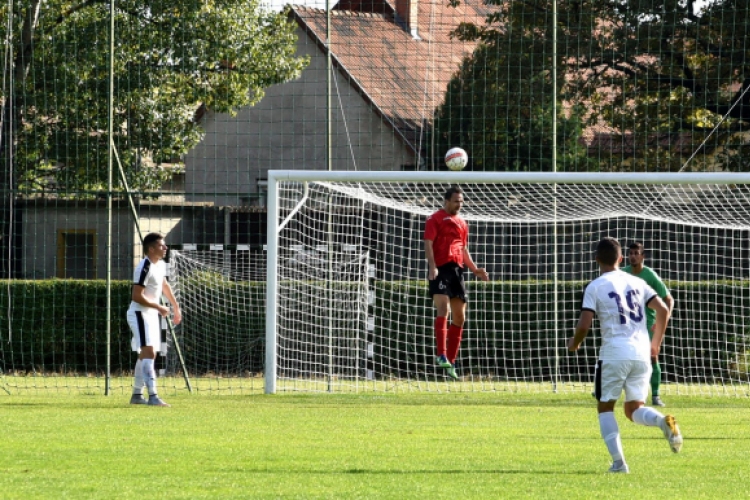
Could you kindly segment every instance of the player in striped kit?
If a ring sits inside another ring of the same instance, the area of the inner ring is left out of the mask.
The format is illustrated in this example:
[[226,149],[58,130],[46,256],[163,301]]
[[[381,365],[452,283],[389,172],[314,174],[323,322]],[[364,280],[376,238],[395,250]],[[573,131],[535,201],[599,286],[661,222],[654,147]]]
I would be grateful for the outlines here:
[[[168,248],[161,233],[149,233],[143,240],[144,252],[146,256],[137,266],[134,272],[131,296],[132,301],[127,312],[127,320],[133,334],[131,345],[134,351],[140,353],[134,372],[135,380],[130,404],[146,404],[154,406],[171,406],[158,397],[154,362],[161,345],[161,333],[160,316],[167,317],[170,313],[169,308],[161,304],[162,293],[168,299],[174,311],[174,324],[181,323],[181,311],[170,286],[166,279],[166,264],[163,260]],[[143,397],[143,387],[146,386],[149,396],[148,401]]]

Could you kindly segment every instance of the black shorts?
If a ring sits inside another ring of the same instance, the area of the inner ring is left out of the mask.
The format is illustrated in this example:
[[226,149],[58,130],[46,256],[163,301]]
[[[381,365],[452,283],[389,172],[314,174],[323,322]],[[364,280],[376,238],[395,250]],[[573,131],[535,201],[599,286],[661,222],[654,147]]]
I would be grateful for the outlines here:
[[455,263],[451,262],[438,267],[438,275],[436,279],[429,281],[429,290],[430,296],[437,295],[446,295],[450,298],[459,298],[466,302],[468,297],[466,290],[464,278],[464,268]]

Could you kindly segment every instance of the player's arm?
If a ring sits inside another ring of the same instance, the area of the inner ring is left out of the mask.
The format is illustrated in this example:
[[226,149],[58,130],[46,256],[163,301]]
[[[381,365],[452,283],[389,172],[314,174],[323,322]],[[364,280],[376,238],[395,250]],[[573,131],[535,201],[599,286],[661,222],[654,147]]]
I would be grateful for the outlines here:
[[437,278],[438,274],[438,270],[436,264],[433,245],[433,242],[437,236],[438,230],[434,217],[430,216],[425,223],[424,236],[425,255],[428,265],[428,280],[433,280]]
[[587,309],[581,311],[578,322],[575,328],[574,336],[569,339],[568,346],[569,351],[577,351],[586,337],[592,325],[594,316],[594,311]]
[[674,307],[674,300],[670,293],[667,296],[662,299],[665,303],[668,309],[668,319],[671,318]]
[[169,313],[169,309],[145,295],[146,287],[140,284],[134,283],[131,290],[131,299],[135,302],[145,307],[153,308],[158,310],[160,315],[165,316]]
[[667,322],[671,317],[674,306],[674,300],[665,284],[658,275],[654,272],[652,279],[646,282],[656,291],[658,295],[665,303],[668,309],[668,313]]
[[474,262],[469,252],[468,247],[464,246],[463,251],[463,257],[464,263],[473,274],[479,278],[485,281],[489,281],[489,276],[487,271],[483,268],[478,268]]
[[437,278],[438,272],[435,262],[434,252],[433,247],[433,241],[428,239],[424,239],[425,254],[428,265],[428,280],[433,280]]
[[654,297],[648,302],[647,306],[656,311],[656,319],[653,328],[653,335],[651,343],[651,356],[654,357],[658,356],[663,339],[666,326],[669,317],[670,311],[665,303],[658,295],[654,295]]
[[173,321],[175,325],[179,324],[181,321],[181,310],[178,304],[174,295],[171,287],[169,283],[165,280],[163,283],[162,289],[164,296],[166,296],[173,308]]

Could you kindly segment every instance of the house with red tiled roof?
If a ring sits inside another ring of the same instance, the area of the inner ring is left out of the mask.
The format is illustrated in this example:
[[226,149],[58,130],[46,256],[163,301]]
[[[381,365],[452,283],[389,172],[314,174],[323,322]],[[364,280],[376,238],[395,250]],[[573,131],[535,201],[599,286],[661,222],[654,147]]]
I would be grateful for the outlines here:
[[[264,180],[269,169],[329,169],[337,170],[410,170],[422,168],[419,151],[426,151],[425,128],[431,121],[433,112],[443,99],[448,82],[464,58],[470,55],[475,45],[452,38],[449,34],[462,22],[481,23],[489,11],[480,0],[470,0],[452,8],[443,0],[341,0],[328,14],[325,10],[296,6],[290,8],[289,15],[297,24],[298,54],[308,56],[310,63],[297,80],[270,87],[259,104],[241,110],[234,116],[206,111],[201,122],[206,132],[205,138],[186,158],[185,188],[191,202],[211,201],[218,205],[234,206],[260,204],[264,194]],[[327,69],[329,48],[333,70],[329,88]],[[327,139],[328,126],[332,134],[330,144]]]

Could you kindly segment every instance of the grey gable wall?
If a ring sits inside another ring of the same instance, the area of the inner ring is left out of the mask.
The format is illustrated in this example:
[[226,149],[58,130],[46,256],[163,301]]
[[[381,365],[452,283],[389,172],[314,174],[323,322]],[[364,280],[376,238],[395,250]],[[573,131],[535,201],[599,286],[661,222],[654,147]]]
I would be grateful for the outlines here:
[[[258,181],[268,178],[266,172],[271,169],[297,169],[324,170],[328,168],[326,158],[326,108],[327,104],[326,57],[306,31],[298,27],[298,55],[310,55],[310,63],[297,80],[271,87],[258,105],[242,109],[234,116],[209,112],[204,117],[205,139],[186,156],[186,201],[210,201],[219,206],[237,206],[243,204],[243,198],[258,197]],[[400,170],[401,166],[415,164],[414,155],[392,128],[357,91],[340,71],[335,70],[336,83],[332,85],[332,169],[337,170]]]

